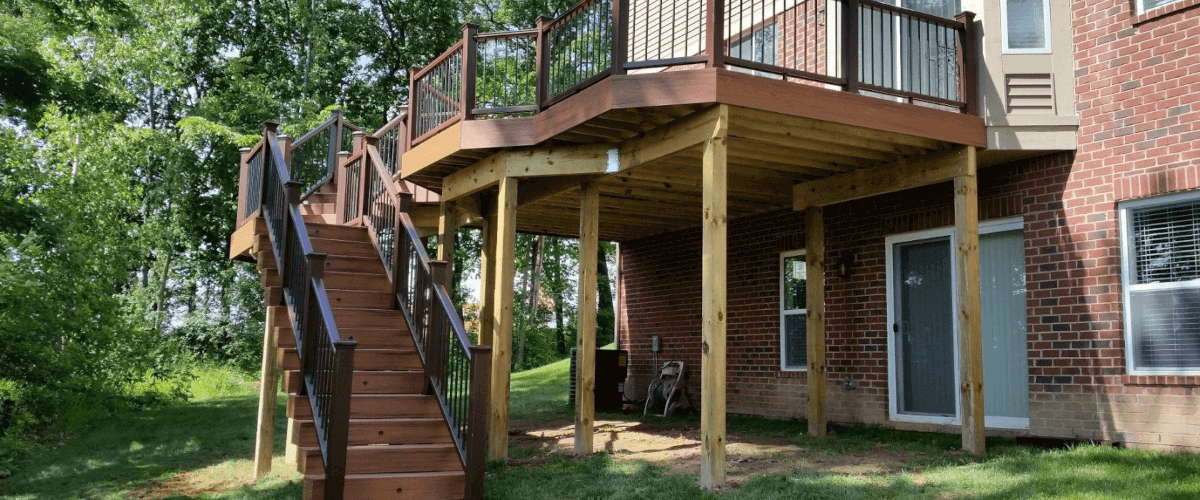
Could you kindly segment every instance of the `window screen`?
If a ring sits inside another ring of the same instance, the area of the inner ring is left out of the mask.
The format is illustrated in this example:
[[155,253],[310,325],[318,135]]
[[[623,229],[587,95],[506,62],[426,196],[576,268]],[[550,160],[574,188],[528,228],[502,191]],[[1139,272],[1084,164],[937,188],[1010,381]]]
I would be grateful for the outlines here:
[[1127,211],[1128,241],[1127,309],[1130,342],[1127,348],[1134,369],[1169,371],[1200,369],[1200,200],[1181,203],[1134,208]]
[[1022,51],[1029,51],[1049,48],[1046,28],[1047,4],[1046,0],[1005,0],[1005,27],[1006,49]]
[[784,257],[782,261],[781,280],[781,329],[783,352],[782,359],[783,369],[804,369],[807,364],[806,303],[806,264],[803,255]]

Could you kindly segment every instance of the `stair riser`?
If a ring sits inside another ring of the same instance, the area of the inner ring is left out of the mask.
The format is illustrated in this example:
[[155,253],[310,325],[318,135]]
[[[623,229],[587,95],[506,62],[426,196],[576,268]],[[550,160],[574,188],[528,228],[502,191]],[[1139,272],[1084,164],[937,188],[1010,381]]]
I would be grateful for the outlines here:
[[[360,372],[353,375],[352,394],[419,394],[424,388],[424,375],[420,372],[400,372],[388,373]],[[298,371],[287,371],[284,375],[284,386],[288,394],[297,394],[301,386],[301,378]]]
[[365,292],[346,290],[326,290],[332,307],[337,308],[369,308],[388,309],[392,307],[394,301],[390,292]]
[[[418,371],[424,369],[419,357],[415,352],[407,351],[385,351],[359,350],[355,352],[354,367],[356,371]],[[281,348],[279,355],[282,370],[300,370],[299,357],[294,348]]]
[[385,270],[378,255],[371,257],[357,258],[335,257],[327,257],[325,268],[325,272],[339,272],[362,273],[385,275]]
[[398,328],[404,324],[404,317],[399,311],[381,310],[370,310],[335,308],[333,311],[335,320],[339,328],[360,328],[364,329],[373,328]]
[[306,223],[336,224],[338,222],[335,214],[329,213],[331,214],[313,215],[302,215]]
[[[371,396],[360,395],[351,397],[351,419],[417,418],[442,418],[441,410],[435,397],[431,396],[402,395],[398,396]],[[289,417],[299,420],[307,420],[312,418],[311,407],[306,396],[289,396]]]
[[325,253],[329,256],[343,256],[374,257],[378,258],[379,253],[371,243],[367,242],[336,240],[332,240],[317,238],[312,238],[313,251]]
[[[325,284],[327,289],[350,290],[380,292],[391,292],[391,284],[385,275],[373,274],[360,274],[326,273],[324,277]],[[278,280],[277,278],[274,286],[278,286]]]
[[336,211],[335,203],[308,203],[301,205],[302,214],[306,215],[321,214],[334,214]]
[[[382,444],[448,444],[453,442],[444,421],[440,417],[435,419],[385,420],[362,420],[351,422],[347,440],[351,446]],[[299,430],[296,435],[298,439],[297,445],[301,447],[317,447],[318,443],[315,429],[311,420],[298,420]]]
[[[463,468],[456,449],[451,445],[416,449],[387,449],[371,450],[355,449],[349,450],[346,470],[354,474],[414,473],[423,472],[461,472]],[[319,447],[314,447],[301,454],[297,470],[305,475],[321,476],[325,473],[323,460]]]
[[[410,333],[402,329],[361,329],[339,328],[340,335],[345,339],[358,341],[360,349],[414,349],[414,343]],[[291,326],[275,329],[276,345],[280,348],[295,348],[295,338]]]
[[[396,478],[386,476],[374,477],[347,477],[344,490],[344,498],[358,500],[455,500],[463,498],[465,493],[465,474],[441,474],[424,477],[420,475]],[[324,480],[305,478],[304,500],[324,499]]]
[[312,224],[308,226],[310,238],[320,238],[352,241],[369,242],[369,238],[367,231],[364,227],[337,225],[338,224]]

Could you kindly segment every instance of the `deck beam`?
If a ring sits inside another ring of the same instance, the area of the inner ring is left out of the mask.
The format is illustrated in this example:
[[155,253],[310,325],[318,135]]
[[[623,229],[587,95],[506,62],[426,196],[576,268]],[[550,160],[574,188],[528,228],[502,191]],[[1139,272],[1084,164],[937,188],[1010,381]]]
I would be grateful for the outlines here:
[[985,415],[984,402],[982,340],[979,220],[976,152],[974,146],[965,146],[964,150],[963,173],[954,179],[955,204],[955,236],[958,264],[956,271],[956,287],[958,311],[956,318],[958,325],[961,386],[962,445],[964,450],[974,454],[982,454],[985,450]]
[[719,117],[705,142],[702,163],[703,191],[702,240],[702,316],[701,458],[700,487],[710,490],[718,489],[725,483],[726,471],[726,306],[727,232],[728,220],[726,183],[727,179],[727,146],[728,112],[725,106],[720,106]]
[[826,178],[798,184],[793,189],[793,208],[798,211],[813,206],[824,206],[903,190],[951,180],[966,174],[967,147],[958,147],[952,149],[934,152],[919,156],[900,160],[880,166],[845,173]]
[[587,183],[582,186],[582,196],[580,202],[580,236],[578,244],[579,256],[578,300],[576,357],[575,428],[574,455],[579,456],[590,455],[593,450],[595,367],[595,358],[597,323],[597,258],[599,223],[599,189],[595,183]]

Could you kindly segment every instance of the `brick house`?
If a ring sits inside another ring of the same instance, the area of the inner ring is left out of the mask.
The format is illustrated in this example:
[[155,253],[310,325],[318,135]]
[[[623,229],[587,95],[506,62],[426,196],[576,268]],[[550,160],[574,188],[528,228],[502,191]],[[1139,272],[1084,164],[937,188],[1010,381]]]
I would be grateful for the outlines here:
[[[990,149],[979,156],[1017,151],[1031,157],[1010,160],[1000,156],[978,174],[985,283],[1008,280],[1010,286],[984,290],[985,391],[989,433],[1118,442],[1137,447],[1200,451],[1200,318],[1193,280],[1200,278],[1197,256],[1200,188],[1200,12],[1193,2],[1147,2],[1078,2],[1034,2],[1050,13],[1044,37],[1053,40],[1042,55],[1011,54],[993,34],[1002,29],[997,5],[975,5],[983,24],[984,64],[1020,57],[1047,59],[1045,92],[1044,103],[1015,103],[983,87]],[[924,402],[905,394],[935,380],[904,387],[903,328],[902,259],[915,258],[932,244],[939,246],[947,265],[951,251],[944,228],[953,227],[953,188],[949,182],[827,206],[825,212],[828,409],[831,421],[869,423],[904,429],[956,431],[956,406],[937,398],[954,397],[954,376],[943,376],[938,395]],[[787,273],[802,277],[787,266],[804,260],[804,214],[783,210],[732,220],[729,231],[728,409],[731,413],[804,418],[808,410],[804,352],[786,347],[804,343],[804,332],[783,328],[803,307],[788,303]],[[621,347],[630,351],[636,388],[656,372],[647,353],[655,334],[663,340],[659,359],[679,359],[700,366],[700,230],[690,229],[621,242],[622,292]],[[982,77],[1012,92],[1015,79],[1032,80],[1032,71],[1007,76],[985,66]],[[1031,156],[1021,142],[1052,142]],[[990,223],[995,247],[1006,254],[987,256]],[[1030,2],[1007,1],[1005,8],[1029,8]],[[910,348],[955,348],[948,334],[939,346]],[[917,306],[948,305],[946,296]],[[699,377],[692,378],[692,392],[700,391]],[[949,308],[938,316],[948,325]]]
[[[269,307],[264,353],[280,352],[279,363],[264,355],[264,382],[281,366],[289,389],[289,451],[306,475],[306,496],[480,496],[486,458],[505,458],[507,451],[516,233],[579,237],[575,453],[593,453],[596,251],[600,239],[618,242],[618,339],[629,354],[634,395],[657,372],[653,360],[683,359],[693,367],[690,390],[701,414],[701,485],[713,489],[725,482],[725,415],[733,413],[807,419],[810,435],[825,435],[829,422],[861,422],[902,429],[960,432],[966,452],[983,453],[988,435],[1091,439],[1147,448],[1200,451],[1200,147],[1200,11],[1195,0],[898,0],[692,0],[653,4],[647,0],[584,0],[556,18],[540,18],[534,29],[488,34],[466,24],[462,39],[424,67],[411,69],[408,109],[372,134],[358,131],[339,116],[293,142],[266,126],[262,142],[243,152],[238,229],[231,239],[231,258],[258,261]],[[446,291],[456,227],[484,230],[478,345],[473,345]],[[299,158],[325,158],[326,176],[310,187],[291,179],[297,147],[329,146]],[[270,413],[260,413],[259,455],[270,459]],[[419,239],[437,233],[438,255],[426,255]],[[274,409],[274,388],[264,383],[262,408]]]

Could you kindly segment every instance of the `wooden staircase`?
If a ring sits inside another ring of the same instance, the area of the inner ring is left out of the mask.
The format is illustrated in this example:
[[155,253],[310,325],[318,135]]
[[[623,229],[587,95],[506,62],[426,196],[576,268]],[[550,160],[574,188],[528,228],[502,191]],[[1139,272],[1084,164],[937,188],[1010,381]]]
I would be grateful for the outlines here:
[[[403,313],[393,307],[392,286],[366,228],[332,224],[336,185],[328,184],[312,195],[302,209],[314,251],[326,253],[324,278],[336,323],[343,338],[357,341],[351,398],[344,499],[463,499],[465,480],[464,468],[435,395],[426,395],[426,374]],[[296,466],[304,476],[304,499],[324,499],[324,467],[308,396],[300,395],[302,383],[294,335],[286,306],[274,306],[274,333],[286,392],[291,444],[297,447]],[[267,289],[280,286],[268,245],[259,245],[259,263]]]

